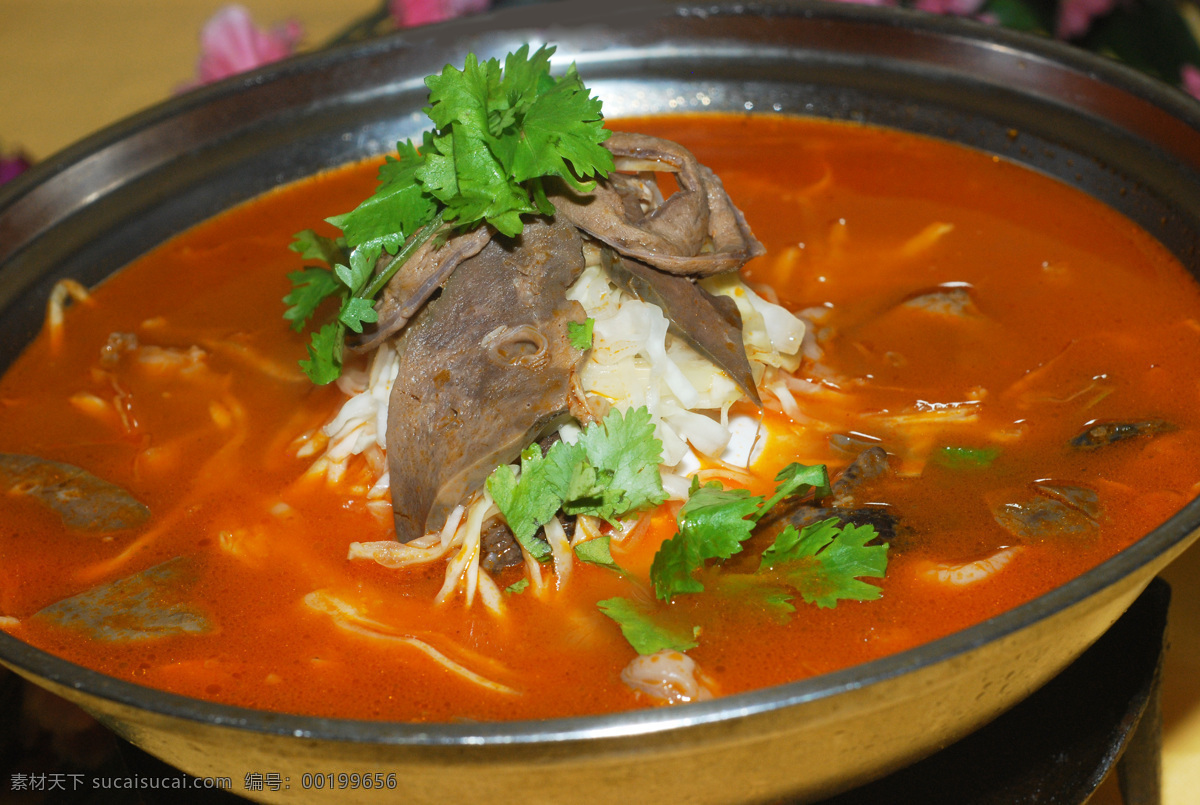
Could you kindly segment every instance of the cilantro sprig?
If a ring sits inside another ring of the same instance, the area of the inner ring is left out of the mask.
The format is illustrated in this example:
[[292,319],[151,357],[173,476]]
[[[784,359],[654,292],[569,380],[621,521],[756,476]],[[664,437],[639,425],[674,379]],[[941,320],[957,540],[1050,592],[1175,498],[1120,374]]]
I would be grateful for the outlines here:
[[678,594],[707,592],[699,574],[714,585],[708,592],[740,605],[753,606],[780,623],[795,613],[794,596],[822,608],[834,607],[840,599],[872,600],[881,596],[881,589],[861,579],[883,577],[886,571],[888,544],[870,544],[877,536],[873,526],[838,525],[836,517],[802,527],[786,526],[761,556],[758,569],[752,573],[719,572],[719,566],[708,566],[709,561],[727,559],[740,552],[760,519],[785,497],[812,495],[815,500],[830,494],[826,467],[791,464],[778,474],[775,494],[765,499],[740,489],[725,489],[715,482],[702,486],[694,480],[689,498],[679,512],[677,534],[662,544],[651,565],[651,579],[659,604],[615,598],[598,602],[599,609],[618,624],[629,643],[642,655],[665,649],[685,651],[698,645],[699,627],[682,628],[670,605]]
[[589,424],[575,444],[558,441],[543,455],[540,446],[534,443],[521,453],[519,478],[510,465],[498,466],[487,479],[487,489],[519,543],[536,558],[543,562],[551,557],[548,546],[535,538],[536,532],[560,510],[572,515],[593,515],[611,522],[625,514],[657,505],[666,499],[658,467],[662,459],[662,442],[656,438],[648,409],[640,407],[623,414],[614,407],[602,421]]
[[794,462],[780,471],[776,478],[776,492],[768,499],[752,495],[745,489],[724,489],[717,481],[702,486],[694,479],[688,500],[680,510],[678,518],[678,532],[661,546],[651,565],[651,577],[658,599],[668,601],[677,594],[701,592],[705,587],[693,574],[711,559],[727,559],[742,550],[742,544],[751,536],[755,523],[784,497],[813,493],[818,498],[829,494],[829,480],[825,465],[808,466]]
[[604,128],[600,100],[591,96],[572,65],[559,78],[549,75],[553,47],[542,47],[530,56],[527,44],[505,58],[503,68],[496,58],[482,62],[468,53],[462,71],[450,65],[425,80],[430,92],[426,112],[434,128],[424,134],[419,149],[411,140],[397,144],[397,153],[380,168],[376,192],[351,211],[326,220],[343,232],[341,239],[322,238],[308,230],[297,235],[291,249],[330,266],[332,277],[319,277],[315,266],[289,275],[294,287],[284,300],[289,306],[284,316],[300,331],[327,298],[339,299],[338,317],[313,333],[302,368],[315,383],[326,384],[340,376],[345,335],[377,320],[373,301],[390,279],[429,238],[486,225],[509,237],[519,234],[524,226],[522,215],[554,214],[543,182],[554,177],[585,193],[613,169],[612,154],[600,145],[611,134]]
[[879,587],[862,581],[860,577],[882,578],[886,572],[888,544],[868,545],[877,535],[872,525],[857,526],[849,523],[839,526],[837,518],[830,518],[823,521],[806,525],[799,531],[789,524],[779,535],[774,542],[762,555],[758,573],[776,577],[799,592],[804,601],[822,608],[833,608],[840,599],[875,600],[882,594]]

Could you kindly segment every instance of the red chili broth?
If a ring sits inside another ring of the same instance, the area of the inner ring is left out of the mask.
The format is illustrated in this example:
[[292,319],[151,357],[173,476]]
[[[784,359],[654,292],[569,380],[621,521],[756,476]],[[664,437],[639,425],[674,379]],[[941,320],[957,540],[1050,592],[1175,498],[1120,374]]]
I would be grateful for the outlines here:
[[[674,606],[681,620],[702,624],[700,646],[688,653],[725,694],[817,675],[890,654],[967,627],[1060,585],[1128,546],[1191,499],[1200,475],[1200,295],[1194,282],[1164,248],[1126,219],[1069,187],[989,155],[902,133],[785,117],[705,115],[619,121],[618,126],[679,140],[717,172],[769,253],[743,270],[748,282],[772,286],[787,307],[828,309],[825,375],[806,363],[798,372],[823,390],[797,396],[804,422],[769,410],[773,440],[756,469],[758,493],[770,489],[775,470],[793,460],[844,468],[850,457],[828,445],[828,433],[854,431],[896,442],[887,418],[918,405],[978,401],[979,422],[936,435],[934,446],[1000,447],[995,462],[983,469],[944,469],[907,444],[893,461],[906,475],[871,488],[902,519],[880,599],[822,609],[796,600],[797,614],[783,625],[759,609],[681,595]],[[0,380],[0,449],[76,464],[131,491],[154,513],[148,526],[106,537],[65,530],[55,515],[19,495],[0,497],[0,614],[20,620],[9,632],[42,649],[116,677],[195,697],[248,707],[340,717],[415,720],[542,718],[646,707],[618,678],[635,653],[593,602],[629,591],[609,570],[578,563],[567,589],[542,601],[530,594],[506,595],[503,619],[461,599],[434,607],[445,565],[398,571],[346,558],[349,542],[389,539],[390,525],[368,511],[362,498],[302,476],[313,459],[295,457],[292,440],[328,421],[344,398],[335,387],[314,388],[295,368],[308,338],[286,328],[281,300],[302,260],[286,248],[294,232],[352,207],[374,188],[374,163],[341,169],[274,191],[179,236],[106,281],[89,302],[72,305],[57,349],[43,333]],[[201,574],[192,594],[218,625],[214,633],[118,645],[28,619],[48,604],[181,555],[194,557]],[[1096,489],[1104,512],[1099,537],[1033,540],[995,577],[957,590],[922,575],[932,562],[971,562],[1019,542],[995,523],[988,502],[1026,491],[1038,479],[1055,479]],[[302,603],[317,588],[351,597],[376,618],[460,657],[479,655],[474,670],[521,692],[500,695],[464,682],[410,647],[349,634]],[[101,362],[101,351],[113,332],[137,334],[140,344],[205,352],[194,364],[154,371],[123,355],[112,367]],[[1177,430],[1084,453],[1066,443],[1092,421],[1137,421],[1152,417],[1168,420]],[[967,323],[939,321],[897,305],[943,283],[968,283],[977,310]],[[674,532],[666,511],[630,546],[613,548],[617,562],[644,576],[657,545]],[[921,247],[914,237],[938,222],[954,228]],[[242,534],[237,552],[222,547],[221,532]],[[517,568],[497,577],[501,589],[522,577]],[[346,485],[365,483],[362,463]]]

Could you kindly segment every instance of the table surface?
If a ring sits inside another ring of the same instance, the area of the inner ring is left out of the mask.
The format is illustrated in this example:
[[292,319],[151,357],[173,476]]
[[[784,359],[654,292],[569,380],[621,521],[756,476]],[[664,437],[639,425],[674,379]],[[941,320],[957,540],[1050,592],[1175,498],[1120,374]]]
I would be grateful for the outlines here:
[[[0,146],[6,151],[19,147],[33,159],[42,159],[98,129],[163,100],[194,75],[200,28],[222,3],[211,0],[0,0]],[[1165,804],[1189,805],[1198,801],[1200,786],[1200,543],[1189,550],[1162,574],[1173,588],[1164,689],[1165,726],[1164,747]],[[377,0],[241,0],[260,25],[275,24],[294,17],[307,31],[303,46],[314,47],[378,6]],[[1110,783],[1093,800],[1097,803],[1120,802]]]

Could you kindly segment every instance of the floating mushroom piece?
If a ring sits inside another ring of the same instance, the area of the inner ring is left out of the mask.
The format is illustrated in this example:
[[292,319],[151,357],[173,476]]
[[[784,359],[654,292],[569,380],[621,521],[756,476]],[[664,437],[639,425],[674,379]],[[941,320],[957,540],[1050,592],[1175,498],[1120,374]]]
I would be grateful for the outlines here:
[[104,480],[79,467],[28,455],[0,453],[0,488],[12,495],[22,495],[34,498],[57,513],[66,527],[83,531],[105,533],[138,527],[149,519],[150,510],[121,487]]
[[831,505],[836,508],[848,508],[856,505],[859,491],[865,484],[889,474],[891,470],[888,460],[887,452],[880,446],[873,446],[861,451],[832,484],[831,489]]
[[213,631],[213,624],[203,611],[188,599],[188,595],[197,578],[194,561],[186,557],[177,557],[128,577],[99,586],[46,607],[31,617],[65,628],[83,630],[93,639],[109,642],[134,642],[174,636],[204,634]]
[[1070,440],[1070,445],[1080,450],[1093,450],[1120,441],[1144,436],[1149,437],[1176,430],[1176,426],[1162,419],[1148,419],[1135,422],[1111,422],[1094,424]]
[[1042,482],[1037,482],[1033,485],[1037,492],[1052,499],[1057,500],[1073,508],[1095,520],[1099,520],[1101,512],[1097,491],[1088,488],[1066,484]]
[[1099,528],[1099,520],[1102,514],[1097,495],[1094,490],[1068,484],[1039,482],[1031,486],[1035,494],[1020,500],[1000,502],[992,506],[993,517],[998,524],[1012,535],[1024,540],[1041,540],[1064,536],[1080,536],[1095,533]]
[[494,517],[483,525],[480,538],[481,568],[492,575],[501,570],[521,564],[524,560],[520,546],[508,525],[499,517]]

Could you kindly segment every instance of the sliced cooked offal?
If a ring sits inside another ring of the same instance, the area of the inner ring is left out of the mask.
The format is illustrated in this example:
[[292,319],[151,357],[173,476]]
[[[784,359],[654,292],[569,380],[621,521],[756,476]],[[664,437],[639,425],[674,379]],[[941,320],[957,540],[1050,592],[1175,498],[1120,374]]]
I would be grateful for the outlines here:
[[774,536],[785,527],[789,525],[799,530],[811,525],[830,519],[836,520],[839,527],[850,525],[857,527],[873,526],[879,540],[889,542],[895,539],[901,523],[899,517],[894,513],[883,507],[861,507],[857,508],[827,507],[804,505],[793,508],[787,516],[763,528],[763,533]]
[[0,488],[10,495],[22,495],[34,498],[57,513],[68,528],[94,532],[111,532],[135,527],[144,523],[150,516],[149,509],[121,487],[104,480],[79,467],[28,455],[0,454]]
[[719,178],[682,146],[659,138],[629,133],[615,133],[603,144],[614,154],[617,169],[645,173],[654,171],[674,173],[679,190],[661,202],[656,188],[650,188],[648,177],[616,173],[598,182],[593,192],[585,195],[577,194],[561,181],[554,182],[552,200],[559,216],[623,254],[671,274],[702,277],[733,271],[765,251],[726,192]]
[[848,508],[863,502],[858,499],[861,488],[872,481],[890,474],[891,470],[886,451],[877,444],[861,451],[833,483],[831,489],[831,505],[838,508]]
[[91,589],[51,605],[39,611],[33,617],[51,622],[61,627],[85,631],[94,639],[109,642],[128,642],[149,640],[173,636],[204,634],[213,630],[213,625],[205,613],[188,598],[198,576],[193,560],[186,557],[177,557],[130,576]]
[[669,320],[671,331],[728,374],[747,396],[757,404],[761,404],[743,340],[741,317],[732,299],[711,295],[687,277],[663,273],[630,258],[622,258],[605,249],[604,266],[616,283],[643,301],[659,306]]
[[538,219],[528,224],[518,239],[493,238],[477,255],[463,262],[445,283],[441,294],[426,304],[402,332],[397,343],[400,367],[389,401],[387,451],[397,539],[406,542],[441,528],[451,510],[483,485],[494,467],[514,461],[521,450],[568,414],[571,378],[584,355],[568,341],[568,323],[585,321],[584,309],[564,295],[583,270],[582,240],[571,224]]
[[[368,352],[405,326],[421,307],[445,282],[452,273],[462,262],[479,253],[492,237],[493,231],[490,227],[480,226],[468,232],[454,235],[445,239],[432,238],[424,243],[392,278],[385,287],[375,307],[379,320],[366,328],[362,337],[352,348],[358,352]],[[380,259],[379,272],[390,265],[391,260],[386,255]]]

